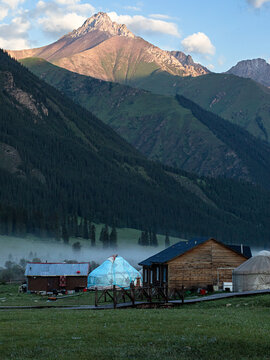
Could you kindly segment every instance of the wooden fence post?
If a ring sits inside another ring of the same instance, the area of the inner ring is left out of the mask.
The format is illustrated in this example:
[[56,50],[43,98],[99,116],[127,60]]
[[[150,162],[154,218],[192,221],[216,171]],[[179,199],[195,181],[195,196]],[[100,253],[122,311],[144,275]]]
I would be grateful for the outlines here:
[[132,306],[136,305],[135,304],[135,293],[134,282],[131,282],[130,286],[131,292],[131,294]]
[[117,301],[116,288],[114,284],[113,286],[113,295],[114,309],[118,308],[117,307]]
[[164,288],[165,301],[167,304],[168,300],[168,287],[165,283]]
[[98,290],[96,286],[95,288],[95,307],[99,306],[98,305]]
[[150,303],[152,303],[152,288],[150,284],[148,287],[148,292],[149,298],[148,298]]
[[181,294],[182,306],[184,303],[184,294],[185,294],[184,290],[184,286],[182,284],[182,289]]

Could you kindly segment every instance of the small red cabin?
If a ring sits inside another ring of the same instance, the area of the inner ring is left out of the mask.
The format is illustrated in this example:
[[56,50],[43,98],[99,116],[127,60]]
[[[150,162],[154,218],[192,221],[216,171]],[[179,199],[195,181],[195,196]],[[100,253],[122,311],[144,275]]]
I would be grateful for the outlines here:
[[33,292],[45,291],[48,292],[66,290],[76,290],[83,289],[87,287],[87,278],[89,273],[90,267],[89,263],[83,262],[85,263],[68,264],[70,263],[27,263],[25,274],[27,278],[27,290]]

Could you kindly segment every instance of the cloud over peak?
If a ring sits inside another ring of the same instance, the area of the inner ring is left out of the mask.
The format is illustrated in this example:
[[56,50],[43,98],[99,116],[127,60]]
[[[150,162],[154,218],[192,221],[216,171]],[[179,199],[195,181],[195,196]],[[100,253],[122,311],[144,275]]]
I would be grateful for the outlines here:
[[49,35],[54,36],[59,36],[63,35],[63,33],[71,31],[81,26],[85,19],[93,14],[95,10],[93,6],[89,4],[81,3],[81,0],[55,0],[45,2],[41,0],[37,4],[36,8],[33,14],[37,19],[38,24],[41,25],[42,30]]
[[107,14],[109,15],[112,21],[122,24],[124,24],[133,32],[137,35],[142,35],[148,33],[158,33],[170,35],[177,37],[181,37],[177,26],[175,23],[162,20],[149,18],[139,15],[132,16],[128,15],[119,15],[115,12],[111,12]]
[[198,54],[207,55],[214,55],[215,53],[215,48],[213,44],[211,42],[207,35],[201,32],[199,32],[191,35],[183,39],[181,43],[183,47],[185,52]]

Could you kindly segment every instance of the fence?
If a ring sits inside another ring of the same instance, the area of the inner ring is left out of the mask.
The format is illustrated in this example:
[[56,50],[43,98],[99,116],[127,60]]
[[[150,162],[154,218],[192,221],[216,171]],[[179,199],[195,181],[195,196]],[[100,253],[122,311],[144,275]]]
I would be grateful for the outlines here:
[[119,288],[114,285],[112,288],[99,290],[98,288],[95,288],[95,305],[97,308],[99,303],[113,302],[113,305],[116,309],[118,304],[123,303],[130,302],[132,306],[135,306],[136,302],[158,303],[168,303],[169,300],[181,300],[183,304],[184,302],[185,291],[183,287],[180,289],[172,289],[169,291],[167,286],[161,287],[155,286],[139,287],[135,287],[132,283],[129,289]]

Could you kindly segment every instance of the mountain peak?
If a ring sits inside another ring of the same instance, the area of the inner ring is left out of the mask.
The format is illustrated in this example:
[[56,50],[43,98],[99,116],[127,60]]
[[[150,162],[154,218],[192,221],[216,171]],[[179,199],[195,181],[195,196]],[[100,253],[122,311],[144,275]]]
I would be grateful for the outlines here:
[[244,60],[243,60],[239,62],[229,70],[228,69],[227,73],[236,75],[241,77],[250,78],[260,83],[265,86],[270,87],[270,64],[268,64],[265,59],[260,58],[256,58],[258,59]]
[[128,37],[135,38],[135,36],[132,32],[127,29],[126,25],[122,24],[118,24],[112,21],[108,14],[104,12],[99,12],[86,20],[82,26],[68,35],[74,38],[80,37],[88,33],[96,30],[101,31],[108,33],[112,36],[116,36],[115,35]]

